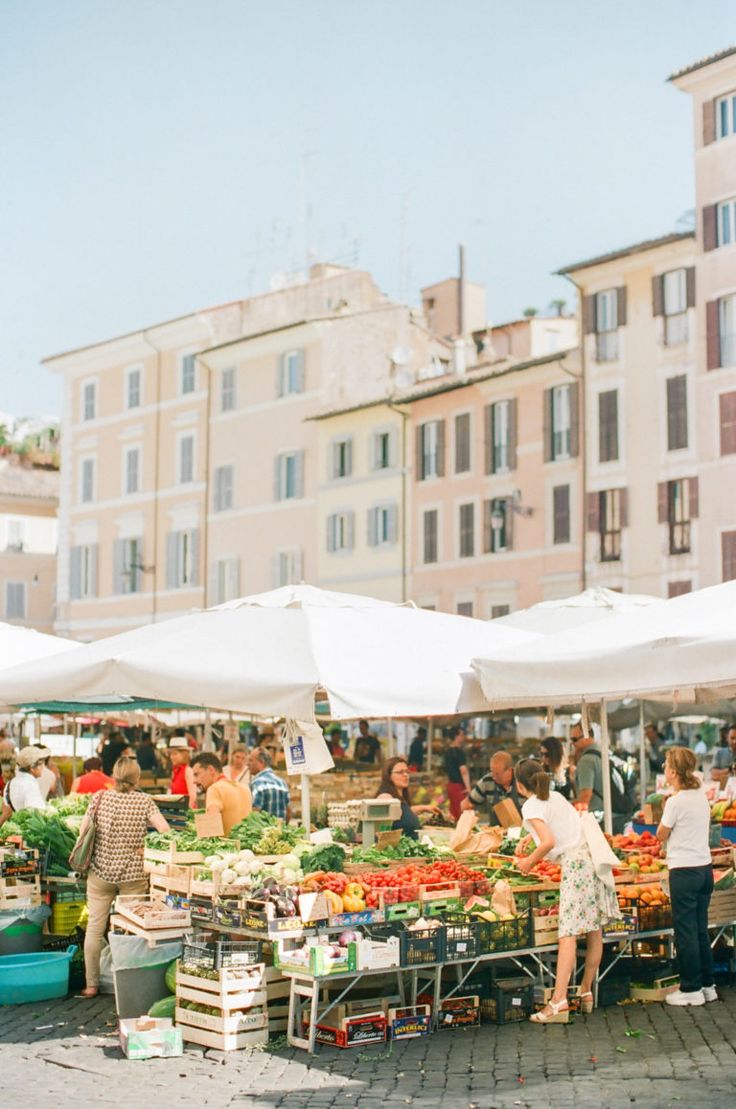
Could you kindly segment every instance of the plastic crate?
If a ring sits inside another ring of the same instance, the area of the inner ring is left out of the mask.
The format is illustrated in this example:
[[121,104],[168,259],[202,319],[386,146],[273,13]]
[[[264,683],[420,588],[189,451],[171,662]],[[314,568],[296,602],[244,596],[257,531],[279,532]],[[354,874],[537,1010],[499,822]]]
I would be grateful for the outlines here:
[[256,940],[250,941],[224,941],[219,940],[203,943],[185,940],[183,944],[181,960],[182,964],[207,969],[218,970],[224,967],[250,965],[262,963],[262,943]]
[[529,908],[521,914],[509,920],[487,921],[482,919],[478,922],[479,954],[483,955],[504,951],[510,951],[526,949],[533,946],[533,919]]
[[631,980],[627,977],[614,977],[607,976],[598,983],[597,1007],[602,1008],[616,1004],[629,998],[631,991]]
[[444,960],[448,962],[456,962],[474,959],[480,954],[479,924],[475,922],[463,922],[451,921],[445,924],[445,947]]
[[86,901],[86,882],[77,882],[53,887],[53,898],[54,902],[59,903],[76,902],[77,903]]
[[49,932],[56,934],[68,934],[72,932],[87,921],[87,906],[86,901],[66,901],[64,902],[55,902],[51,909],[51,916],[49,922]]
[[528,1019],[534,1009],[534,984],[530,978],[518,978],[496,981],[490,986],[490,997],[480,999],[481,1020],[500,1025]]
[[370,938],[387,939],[398,935],[400,942],[400,966],[417,966],[423,964],[443,962],[445,954],[445,927],[440,925],[436,928],[412,930],[405,921],[395,921],[392,925],[372,927],[370,931]]
[[639,930],[643,932],[650,931],[655,931],[672,927],[672,917],[671,906],[648,906],[640,903],[637,908],[639,923]]

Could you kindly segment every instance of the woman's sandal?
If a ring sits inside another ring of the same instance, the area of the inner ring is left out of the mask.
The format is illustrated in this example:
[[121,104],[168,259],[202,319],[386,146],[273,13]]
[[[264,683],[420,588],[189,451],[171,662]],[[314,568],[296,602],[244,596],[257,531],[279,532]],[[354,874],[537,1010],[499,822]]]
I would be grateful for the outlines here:
[[552,1001],[548,1002],[544,1009],[531,1015],[530,1021],[536,1023],[567,1023],[569,1015],[569,1008],[567,1000],[556,1003]]
[[97,997],[99,992],[99,987],[87,987],[80,992],[79,996],[83,998],[90,999]]
[[586,992],[579,994],[580,1010],[583,1014],[591,1014],[594,1008],[594,997],[592,991],[586,991]]

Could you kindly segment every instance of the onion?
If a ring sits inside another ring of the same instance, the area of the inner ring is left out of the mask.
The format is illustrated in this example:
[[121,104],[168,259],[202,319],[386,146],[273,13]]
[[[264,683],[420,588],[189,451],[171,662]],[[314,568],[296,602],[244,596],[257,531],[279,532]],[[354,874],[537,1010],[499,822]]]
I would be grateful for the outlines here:
[[342,947],[347,947],[348,944],[352,942],[358,942],[361,938],[358,932],[350,930],[346,930],[339,935],[338,944]]

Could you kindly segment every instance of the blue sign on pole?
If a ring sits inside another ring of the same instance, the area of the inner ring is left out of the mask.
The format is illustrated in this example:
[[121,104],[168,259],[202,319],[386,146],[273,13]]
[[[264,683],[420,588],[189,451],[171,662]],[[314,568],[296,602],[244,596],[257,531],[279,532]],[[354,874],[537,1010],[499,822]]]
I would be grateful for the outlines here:
[[297,735],[289,744],[290,761],[293,767],[298,767],[306,765],[306,757],[303,736]]

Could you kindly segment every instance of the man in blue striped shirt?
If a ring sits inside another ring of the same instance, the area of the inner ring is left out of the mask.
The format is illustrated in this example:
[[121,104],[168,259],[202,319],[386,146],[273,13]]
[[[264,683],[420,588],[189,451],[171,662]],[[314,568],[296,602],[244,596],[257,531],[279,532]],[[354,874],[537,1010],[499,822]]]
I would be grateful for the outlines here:
[[249,768],[251,776],[250,786],[253,809],[264,811],[275,817],[288,821],[290,796],[288,786],[272,769],[272,759],[270,753],[261,746],[252,751],[249,757]]

